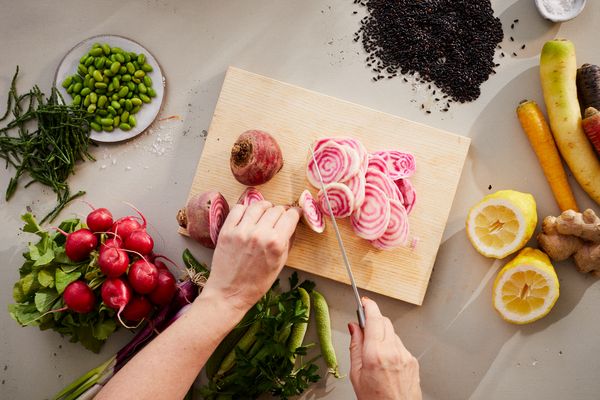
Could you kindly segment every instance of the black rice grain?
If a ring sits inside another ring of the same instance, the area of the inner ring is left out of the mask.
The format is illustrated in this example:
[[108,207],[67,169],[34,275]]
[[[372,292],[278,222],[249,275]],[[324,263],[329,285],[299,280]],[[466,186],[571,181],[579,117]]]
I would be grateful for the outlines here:
[[393,0],[354,0],[354,3],[367,7],[367,16],[361,20],[361,26],[358,31],[364,48],[369,55],[367,62],[380,62],[378,75],[381,69],[413,75],[432,83],[459,102],[473,101],[479,97],[481,84],[487,80],[495,67],[493,59],[496,46],[503,40],[503,32],[500,20],[495,17],[489,0]]

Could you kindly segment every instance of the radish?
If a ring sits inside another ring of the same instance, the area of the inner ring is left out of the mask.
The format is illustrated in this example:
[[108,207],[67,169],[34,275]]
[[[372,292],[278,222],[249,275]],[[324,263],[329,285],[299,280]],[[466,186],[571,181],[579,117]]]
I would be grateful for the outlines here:
[[386,161],[389,171],[389,175],[392,180],[395,180],[409,177],[413,175],[416,170],[416,162],[414,156],[411,154],[393,150],[382,151],[374,152],[373,154],[381,156]]
[[93,232],[105,232],[110,230],[113,224],[113,217],[109,210],[105,208],[98,208],[89,213],[86,219],[86,223],[89,229]]
[[366,173],[365,178],[367,184],[371,184],[382,190],[389,199],[398,200],[398,191],[393,181],[385,174],[377,169],[369,168]]
[[135,322],[139,322],[148,317],[152,310],[152,305],[145,296],[133,296],[121,313],[122,317],[129,321]]
[[132,231],[126,238],[124,242],[124,247],[129,250],[137,252],[143,255],[147,255],[151,253],[153,249],[154,242],[151,236],[147,233],[145,229],[140,229]]
[[116,248],[120,249],[122,247],[123,241],[117,236],[107,238],[103,243],[101,243],[99,252],[101,253],[105,250],[111,248]]
[[416,201],[416,192],[410,180],[406,179],[400,179],[395,181],[395,183],[402,195],[401,199],[406,210],[409,215],[413,208]]
[[[78,281],[71,282],[65,289],[63,293],[63,299],[68,309],[77,313],[84,314],[92,311],[95,307],[96,299],[92,290],[86,283],[81,280],[76,280]],[[56,311],[65,311],[63,309]]]
[[129,265],[129,258],[126,252],[119,248],[113,247],[108,247],[101,251],[98,258],[98,264],[102,273],[103,273],[110,278],[114,278],[120,276],[125,273]]
[[390,220],[384,234],[371,242],[374,247],[384,250],[388,250],[405,244],[408,238],[409,228],[408,219],[408,215],[406,210],[401,202],[396,200],[390,200]]
[[[354,209],[354,196],[352,192],[347,186],[342,183],[331,183],[325,186],[331,209],[334,217],[339,218],[343,218],[351,215]],[[319,206],[324,214],[330,215],[323,190],[319,191],[317,198]]]
[[382,236],[385,232],[389,223],[390,217],[390,203],[385,193],[377,187],[368,183],[365,186],[365,199],[361,207],[357,209],[351,217],[350,221],[355,233],[360,237],[367,240],[374,240]]
[[283,166],[283,158],[281,150],[277,142],[271,135],[266,132],[258,130],[250,130],[241,134],[233,146],[231,151],[230,164],[231,170],[236,180],[245,185],[252,186],[264,184],[270,180]]
[[79,262],[84,260],[89,257],[90,253],[97,247],[98,240],[94,233],[88,229],[83,228],[71,233],[67,233],[59,229],[60,232],[67,237],[65,245],[65,253],[69,259],[75,262]]
[[127,216],[121,218],[114,222],[110,232],[115,234],[119,236],[122,240],[126,240],[133,231],[139,230],[145,228],[145,220],[143,225],[139,223],[136,217],[131,216]]
[[264,200],[264,197],[260,191],[259,191],[254,187],[248,187],[242,194],[239,199],[238,198],[237,204],[241,204],[247,206],[248,206],[256,202]]
[[128,280],[134,291],[140,294],[146,294],[152,292],[156,287],[158,283],[158,270],[155,265],[144,259],[139,259],[131,264],[127,276],[128,276]]
[[127,282],[120,278],[108,278],[103,282],[101,289],[101,296],[105,305],[110,308],[118,311],[118,315],[119,317],[124,308],[129,302],[131,299],[132,294],[131,289]]
[[169,270],[165,263],[159,260],[156,260],[156,258],[153,262],[154,264],[157,268],[159,272],[159,273],[163,270],[169,271]]
[[321,186],[319,176],[315,164],[315,159],[318,164],[322,179],[325,184],[336,182],[342,182],[351,178],[359,172],[360,166],[360,160],[356,151],[349,147],[343,147],[331,140],[326,143],[322,144],[319,150],[314,152],[314,157],[311,156],[307,164],[307,178],[311,185],[318,188]]
[[202,245],[209,248],[215,248],[220,230],[229,212],[229,207],[225,198],[218,191],[208,191],[194,196],[189,199],[184,209],[180,209],[177,215],[177,219],[180,226],[187,229],[190,236]]
[[166,305],[170,303],[174,296],[177,289],[176,280],[172,273],[165,267],[165,269],[159,269],[158,274],[158,282],[156,287],[148,296],[151,302],[157,305]]
[[302,210],[302,220],[309,228],[318,233],[322,233],[325,228],[325,223],[322,212],[318,207],[316,202],[309,190],[304,190],[301,194],[298,201],[299,205]]

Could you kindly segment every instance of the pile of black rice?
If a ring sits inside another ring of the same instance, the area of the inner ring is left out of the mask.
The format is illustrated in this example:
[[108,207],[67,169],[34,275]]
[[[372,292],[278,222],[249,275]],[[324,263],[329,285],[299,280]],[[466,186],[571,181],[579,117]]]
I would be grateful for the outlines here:
[[503,39],[503,29],[499,18],[495,17],[489,0],[354,0],[354,3],[366,7],[367,15],[362,19],[360,28],[355,35],[355,41],[361,40],[364,48],[368,55],[366,61],[376,74],[374,79],[391,78],[400,74],[413,75],[421,82],[431,82],[456,101],[461,102],[473,101],[480,96],[480,86],[494,71],[495,64],[493,59],[496,47]]

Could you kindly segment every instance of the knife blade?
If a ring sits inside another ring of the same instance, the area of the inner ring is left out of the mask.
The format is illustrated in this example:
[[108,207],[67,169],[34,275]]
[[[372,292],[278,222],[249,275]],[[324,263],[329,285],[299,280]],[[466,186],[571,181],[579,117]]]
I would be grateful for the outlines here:
[[317,162],[312,144],[309,144],[312,157],[317,173],[325,200],[336,236],[346,270],[353,290],[357,308],[357,314],[359,326],[364,329],[366,320],[364,310],[358,290],[355,281],[352,270],[336,220],[333,214],[331,206],[319,166]]

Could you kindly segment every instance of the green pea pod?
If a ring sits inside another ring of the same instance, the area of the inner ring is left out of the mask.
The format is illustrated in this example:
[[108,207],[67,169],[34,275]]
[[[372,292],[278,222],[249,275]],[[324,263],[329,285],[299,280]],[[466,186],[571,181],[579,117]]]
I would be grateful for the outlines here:
[[313,289],[311,296],[315,314],[316,326],[320,344],[322,355],[328,367],[328,372],[332,374],[337,378],[340,378],[339,368],[331,336],[331,324],[328,305],[323,295]]
[[[303,341],[307,330],[309,317],[310,317],[310,297],[307,291],[301,287],[297,289],[301,299],[296,302],[296,311],[297,313],[303,310],[306,320],[294,324],[287,345],[290,352],[294,353],[298,347],[302,346]],[[297,356],[294,354],[290,357],[290,361],[294,364]]]
[[238,342],[236,346],[226,355],[217,372],[215,376],[222,376],[230,370],[235,364],[235,360],[236,356],[235,351],[238,347],[241,351],[246,352],[249,350],[256,340],[256,335],[259,331],[261,326],[260,321],[258,321],[253,323],[245,334],[241,338]]
[[194,272],[204,274],[208,276],[209,272],[205,264],[198,261],[192,254],[189,249],[185,249],[182,255],[182,258],[186,268],[190,269]]

